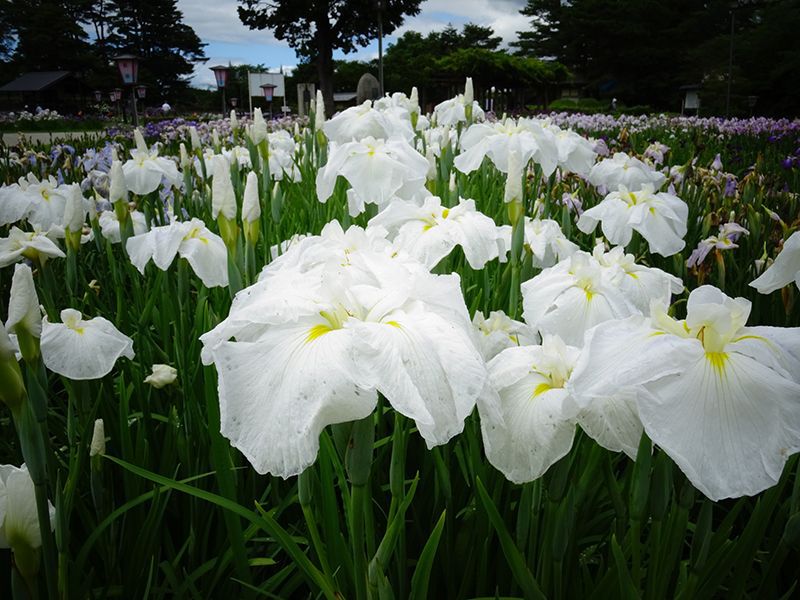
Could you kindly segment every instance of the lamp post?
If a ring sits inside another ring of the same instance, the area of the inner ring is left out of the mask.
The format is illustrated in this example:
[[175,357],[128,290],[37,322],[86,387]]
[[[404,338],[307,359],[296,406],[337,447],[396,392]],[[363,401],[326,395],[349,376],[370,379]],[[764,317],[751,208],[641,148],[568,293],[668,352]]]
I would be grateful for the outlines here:
[[263,92],[264,97],[265,101],[269,104],[269,113],[271,119],[272,117],[272,102],[273,98],[274,90],[277,86],[273,84],[268,83],[260,86]]
[[138,127],[138,116],[136,104],[136,95],[134,87],[137,83],[138,79],[138,65],[139,57],[133,54],[122,54],[112,57],[117,66],[124,85],[131,87],[130,95],[132,104],[133,120],[134,127]]
[[120,100],[122,96],[122,90],[119,88],[113,88],[109,93],[109,98],[111,102],[116,104],[118,119],[121,114],[120,104]]
[[229,73],[229,67],[218,65],[210,68],[214,73],[217,87],[222,93],[222,114],[224,115],[226,111],[225,89]]
[[146,114],[145,104],[144,101],[146,94],[147,86],[142,84],[138,84],[140,85],[135,86],[135,92],[136,98],[142,102],[142,106],[143,114],[147,115]]
[[379,32],[378,39],[379,87],[380,91],[380,97],[384,98],[384,83],[383,60],[383,22],[382,18],[383,6],[383,0],[377,0],[376,3],[377,7],[378,27]]

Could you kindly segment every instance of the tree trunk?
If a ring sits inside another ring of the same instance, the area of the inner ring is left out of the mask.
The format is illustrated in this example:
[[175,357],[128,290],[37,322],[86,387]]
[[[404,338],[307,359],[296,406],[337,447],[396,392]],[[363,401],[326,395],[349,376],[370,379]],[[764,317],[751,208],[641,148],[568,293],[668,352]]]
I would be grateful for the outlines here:
[[[328,18],[327,10],[317,16],[315,38],[317,50],[317,55],[316,59],[319,84],[324,99],[326,116],[329,118],[334,113],[333,86],[333,72],[334,74],[333,62],[332,35]],[[328,3],[320,3],[325,5]]]

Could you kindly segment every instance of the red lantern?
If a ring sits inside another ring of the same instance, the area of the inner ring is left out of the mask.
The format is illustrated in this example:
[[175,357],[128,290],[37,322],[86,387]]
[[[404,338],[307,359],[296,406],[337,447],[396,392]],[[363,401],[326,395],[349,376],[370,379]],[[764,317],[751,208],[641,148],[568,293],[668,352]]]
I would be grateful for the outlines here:
[[225,66],[215,66],[210,68],[214,73],[218,89],[222,89],[226,87],[226,85],[229,73],[229,68]]
[[138,77],[138,63],[139,57],[132,54],[121,54],[112,58],[116,63],[120,73],[124,85],[133,85],[137,83]]
[[267,102],[272,102],[273,98],[274,91],[277,86],[267,83],[269,84],[264,84],[260,86],[263,90],[264,98]]

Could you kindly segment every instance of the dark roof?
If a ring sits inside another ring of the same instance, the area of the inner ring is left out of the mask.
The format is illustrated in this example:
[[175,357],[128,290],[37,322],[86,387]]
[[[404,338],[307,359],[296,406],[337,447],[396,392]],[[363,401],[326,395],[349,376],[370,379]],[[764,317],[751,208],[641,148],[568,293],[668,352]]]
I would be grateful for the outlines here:
[[0,87],[0,92],[33,92],[42,91],[50,87],[64,79],[71,74],[69,71],[43,71],[39,72],[32,72],[26,73],[14,80]]

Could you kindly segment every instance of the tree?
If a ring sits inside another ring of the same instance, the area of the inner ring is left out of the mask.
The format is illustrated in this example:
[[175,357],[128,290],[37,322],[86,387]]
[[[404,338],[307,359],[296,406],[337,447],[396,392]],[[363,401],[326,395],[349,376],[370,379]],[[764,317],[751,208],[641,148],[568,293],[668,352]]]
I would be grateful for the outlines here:
[[[704,108],[723,112],[730,68],[732,77],[732,96],[736,96],[740,113],[745,111],[746,94],[780,96],[784,106],[797,105],[794,85],[797,63],[792,31],[797,31],[797,0],[583,0],[529,0],[520,13],[530,18],[530,30],[519,32],[519,41],[513,44],[521,55],[557,59],[578,74],[592,95],[616,96],[628,103],[643,103],[656,108],[677,109],[680,105],[680,85],[701,83]],[[734,25],[735,59],[731,70],[729,65],[732,19]],[[774,85],[785,94],[769,94]]]
[[284,40],[301,56],[316,62],[318,77],[328,115],[333,111],[333,85],[334,69],[333,52],[338,49],[348,53],[365,46],[378,35],[378,11],[380,6],[384,34],[389,34],[402,24],[405,16],[419,14],[420,0],[239,0],[238,14],[242,23],[252,29],[272,29],[277,39]]
[[86,33],[82,27],[84,2],[73,0],[12,0],[3,3],[4,30],[7,40],[11,42],[5,49],[10,51],[13,45],[11,60],[17,72],[44,70],[66,70],[78,72],[85,72],[95,66],[96,62]]
[[140,56],[140,81],[151,86],[156,93],[173,99],[188,85],[187,76],[193,72],[193,63],[206,60],[203,51],[204,46],[192,28],[183,22],[183,15],[177,7],[177,0],[107,0],[104,4],[107,11],[107,29],[105,33],[105,45],[100,50],[110,56],[118,52],[131,52]]
[[446,98],[463,85],[465,77],[472,76],[477,86],[487,88],[493,86],[515,88],[534,86],[557,79],[565,74],[560,64],[543,65],[541,61],[511,56],[497,49],[502,41],[491,28],[468,23],[460,31],[450,25],[439,31],[433,31],[426,35],[411,31],[405,33],[387,49],[384,63],[387,90],[408,92],[412,86],[418,86],[421,104],[427,105]]

